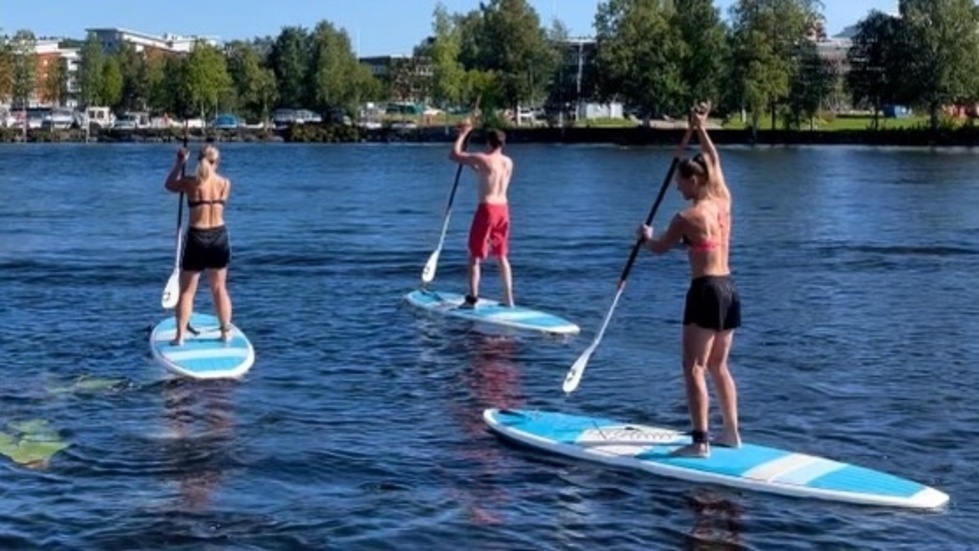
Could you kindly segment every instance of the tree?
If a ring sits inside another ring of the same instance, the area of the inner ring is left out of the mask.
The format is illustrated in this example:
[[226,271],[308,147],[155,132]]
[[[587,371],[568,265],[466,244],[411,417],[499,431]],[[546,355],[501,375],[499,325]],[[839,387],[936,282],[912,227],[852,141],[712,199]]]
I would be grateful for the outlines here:
[[310,49],[308,73],[311,78],[312,87],[310,97],[312,106],[326,113],[351,109],[356,102],[358,95],[355,89],[359,64],[354,54],[348,34],[343,30],[338,29],[329,21],[321,21],[317,25],[310,39]]
[[740,99],[740,103],[751,112],[753,129],[757,129],[760,115],[767,110],[771,112],[773,129],[776,122],[777,107],[788,97],[797,68],[799,45],[804,41],[811,40],[812,31],[821,18],[819,12],[821,4],[818,0],[739,0],[730,10],[732,35],[731,40],[732,52],[728,85]]
[[620,99],[639,108],[644,116],[673,113],[690,108],[685,99],[689,93],[684,88],[680,62],[686,51],[678,28],[672,24],[675,14],[673,3],[656,0],[609,0],[599,5],[595,21],[597,49],[596,62],[601,96],[606,99]]
[[37,70],[38,64],[36,52],[36,39],[32,31],[26,30],[18,30],[11,40],[11,52],[13,57],[12,78],[12,102],[26,109],[37,88]]
[[690,106],[700,101],[710,100],[716,104],[719,100],[728,52],[725,26],[721,19],[719,10],[714,6],[713,0],[682,0],[675,2],[676,10],[671,24],[678,30],[683,48],[679,63],[681,78],[685,92],[680,102],[681,107]]
[[79,83],[81,102],[84,106],[104,105],[102,94],[104,87],[103,80],[105,60],[101,45],[95,34],[90,32],[85,42],[80,49],[80,58],[77,78]]
[[168,113],[176,114],[181,117],[185,117],[192,113],[195,107],[190,97],[187,66],[188,58],[180,56],[166,56],[161,58],[157,58],[149,64],[148,75],[149,73],[151,104],[156,108]]
[[900,19],[875,10],[858,23],[852,46],[847,53],[847,59],[851,68],[846,78],[854,105],[870,105],[873,109],[873,128],[878,128],[878,116],[884,105],[895,101],[898,86],[901,80],[900,63],[896,58],[900,28]]
[[220,100],[232,86],[232,82],[227,70],[227,63],[224,56],[218,49],[199,39],[194,45],[192,50],[186,61],[186,89],[190,103],[199,111],[202,117],[206,118],[209,113],[216,113],[220,106]]
[[155,57],[162,54],[155,54],[148,52],[138,53],[134,46],[127,42],[123,42],[112,56],[118,63],[122,80],[122,94],[120,102],[122,108],[126,110],[145,110],[150,92],[149,76],[147,70],[147,62],[149,57]]
[[103,71],[101,79],[102,87],[99,96],[104,104],[114,109],[119,107],[123,99],[123,88],[124,84],[122,72],[117,58],[113,56],[108,58],[103,66]]
[[897,48],[898,59],[902,60],[902,84],[899,97],[907,103],[926,106],[930,112],[932,129],[937,129],[939,108],[947,104],[976,99],[979,92],[979,14],[973,0],[900,0],[899,5],[902,21]]
[[811,129],[813,120],[833,86],[833,76],[827,63],[819,55],[814,42],[806,40],[800,43],[798,57],[798,62],[792,80],[788,101],[788,108],[785,119],[788,127],[799,128],[803,119],[809,119]]
[[63,105],[68,96],[68,73],[67,60],[60,57],[54,59],[48,70],[43,83],[43,97],[44,101],[59,105]]
[[542,28],[538,14],[525,0],[491,0],[488,5],[480,4],[483,15],[482,44],[486,45],[481,53],[483,68],[497,72],[502,98],[506,105],[516,108],[524,101],[537,103],[543,100],[548,83],[557,62],[547,40],[546,31]]
[[443,108],[449,105],[458,105],[461,101],[465,80],[465,69],[460,61],[461,49],[462,48],[460,34],[444,5],[440,1],[435,10],[433,16],[433,30],[434,36],[426,51],[420,48],[416,50],[416,56],[426,56],[430,58],[432,65],[432,93],[435,103]]
[[270,104],[275,101],[276,91],[275,75],[271,70],[263,66],[261,55],[254,44],[242,41],[235,41],[228,44],[226,48],[226,55],[228,62],[228,71],[231,78],[238,106],[244,109],[245,114],[258,118],[266,119],[268,115]]
[[301,27],[284,27],[270,49],[268,62],[276,77],[281,103],[285,106],[296,108],[305,106],[309,98],[307,79],[310,55],[308,45],[309,39],[307,31]]
[[13,54],[10,43],[2,37],[0,37],[0,102],[10,99],[13,94],[13,71],[14,63]]

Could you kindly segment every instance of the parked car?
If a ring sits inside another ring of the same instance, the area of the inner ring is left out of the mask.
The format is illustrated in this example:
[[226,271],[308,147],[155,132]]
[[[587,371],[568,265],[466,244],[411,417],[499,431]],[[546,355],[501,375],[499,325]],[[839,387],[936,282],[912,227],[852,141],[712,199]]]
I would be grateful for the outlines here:
[[287,127],[296,122],[296,111],[293,109],[278,109],[273,112],[273,125],[277,128]]
[[66,108],[57,107],[52,109],[42,116],[41,128],[46,129],[67,129],[72,127],[76,123],[76,118],[74,110]]
[[85,118],[89,127],[96,127],[100,129],[112,128],[115,122],[115,117],[112,113],[109,107],[90,106],[85,111]]
[[113,129],[120,130],[135,130],[138,126],[138,118],[134,115],[128,113],[118,116],[112,126]]
[[211,125],[214,129],[229,130],[237,129],[240,125],[240,120],[236,115],[224,113],[225,114],[218,114],[212,122]]
[[321,123],[323,119],[322,120],[322,116],[310,110],[306,109],[301,109],[296,111],[296,122],[301,123]]

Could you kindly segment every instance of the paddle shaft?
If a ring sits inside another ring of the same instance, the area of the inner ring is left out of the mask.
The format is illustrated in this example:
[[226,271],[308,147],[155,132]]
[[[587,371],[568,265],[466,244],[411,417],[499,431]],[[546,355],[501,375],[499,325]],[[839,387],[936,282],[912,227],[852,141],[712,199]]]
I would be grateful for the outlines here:
[[[447,204],[445,211],[445,219],[443,224],[442,239],[444,239],[448,224],[450,211],[453,204],[464,165],[459,162],[457,169],[452,189],[451,189]],[[471,135],[471,131],[464,139],[462,149],[466,151]],[[481,97],[480,95],[476,100],[474,105],[473,112],[475,114],[478,110]]]
[[[658,194],[645,221],[645,225],[651,224],[659,207],[663,200],[670,183],[680,162],[680,158],[690,139],[692,131],[688,129],[685,134],[671,162],[671,164],[659,190]],[[618,286],[619,291],[623,288],[638,255],[638,253],[643,243],[643,239],[639,237],[632,248],[628,259],[621,274]]]
[[[184,192],[181,189],[178,199],[178,222],[177,227],[179,233],[182,223],[182,216]],[[186,150],[188,146],[188,128],[186,120],[182,142],[183,148]],[[185,178],[186,170],[186,162],[181,167],[181,179]]]
[[[569,394],[577,388],[590,358],[599,345],[608,326],[619,301],[624,291],[626,281],[643,242],[640,236],[634,245],[621,275],[613,301],[594,340],[579,357],[570,369],[564,380],[562,387],[565,393]],[[679,162],[680,157],[692,134],[692,130],[688,129],[676,151],[666,176],[662,184],[656,199],[645,221],[646,225],[651,224],[668,188]]]

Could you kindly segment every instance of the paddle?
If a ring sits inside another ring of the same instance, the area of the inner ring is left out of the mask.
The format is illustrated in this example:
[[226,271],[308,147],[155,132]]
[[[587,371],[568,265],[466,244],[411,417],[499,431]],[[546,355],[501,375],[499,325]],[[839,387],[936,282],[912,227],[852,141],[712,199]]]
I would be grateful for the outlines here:
[[[455,179],[450,193],[445,211],[443,224],[439,241],[437,247],[431,254],[423,269],[421,277],[423,284],[431,283],[434,279],[439,257],[444,243],[451,215],[451,210],[463,168],[463,164],[459,163],[455,176]],[[472,112],[478,116],[478,109],[481,96],[478,95]],[[463,151],[467,147],[471,133],[465,137],[463,145]]]
[[[578,386],[588,362],[598,346],[610,321],[619,300],[624,290],[626,281],[642,244],[642,238],[637,238],[620,278],[615,296],[611,306],[595,339],[586,350],[582,353],[569,370],[563,384],[563,390],[567,395],[574,391]],[[650,225],[672,179],[682,154],[692,134],[692,129],[688,128],[673,158],[669,169],[646,220],[645,224]]]
[[[181,191],[178,198],[178,213],[176,233],[175,262],[173,271],[163,291],[161,302],[161,306],[165,309],[172,309],[176,307],[179,297],[179,290],[180,263],[182,240],[182,214],[184,193]],[[183,142],[183,148],[186,149],[188,145],[188,129],[186,121],[185,124]],[[181,178],[185,177],[185,167],[181,166]]]

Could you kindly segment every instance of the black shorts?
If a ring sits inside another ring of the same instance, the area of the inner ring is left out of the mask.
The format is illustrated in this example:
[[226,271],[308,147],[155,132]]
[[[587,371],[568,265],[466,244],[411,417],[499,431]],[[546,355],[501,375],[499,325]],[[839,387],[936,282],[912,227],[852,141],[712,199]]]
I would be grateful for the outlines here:
[[692,280],[686,298],[683,321],[684,325],[693,324],[699,327],[716,331],[734,330],[741,325],[741,307],[739,294],[731,276],[702,276]]
[[230,242],[226,226],[205,229],[189,228],[186,237],[181,264],[181,270],[199,272],[208,269],[220,269],[225,268],[229,265],[231,255]]

